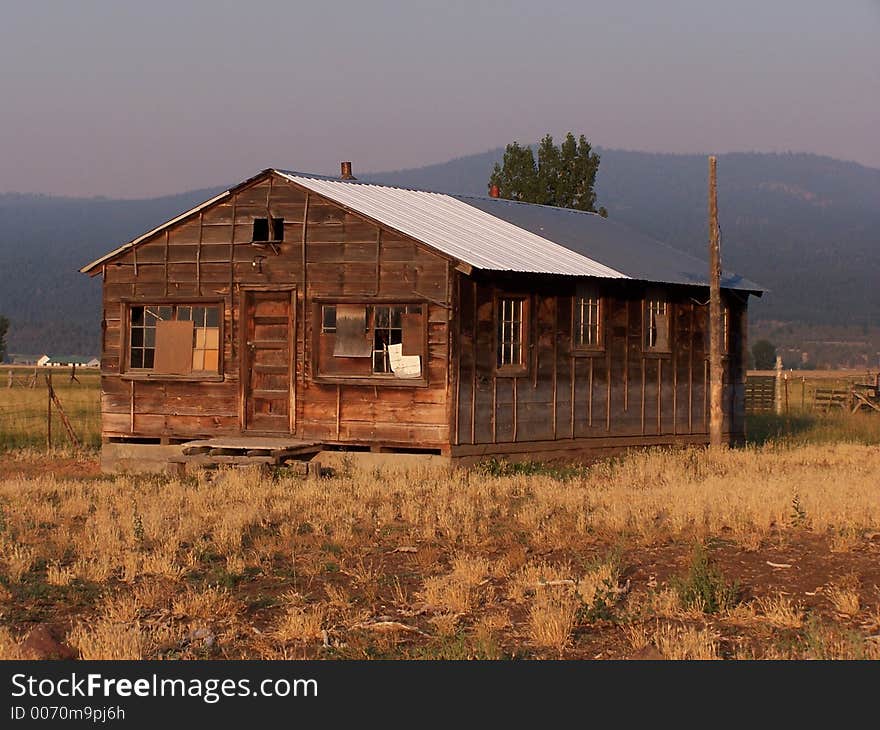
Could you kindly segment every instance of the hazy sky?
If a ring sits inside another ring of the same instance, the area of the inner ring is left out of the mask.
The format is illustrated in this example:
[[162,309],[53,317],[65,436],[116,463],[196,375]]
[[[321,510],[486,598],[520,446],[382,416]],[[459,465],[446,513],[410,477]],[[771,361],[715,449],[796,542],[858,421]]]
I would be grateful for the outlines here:
[[808,151],[880,166],[880,0],[628,0],[528,2],[411,2],[171,1],[4,0],[0,9],[0,190],[134,197],[235,182],[271,165],[334,174],[340,160],[353,160],[355,173],[422,165],[571,129],[599,146],[671,152]]

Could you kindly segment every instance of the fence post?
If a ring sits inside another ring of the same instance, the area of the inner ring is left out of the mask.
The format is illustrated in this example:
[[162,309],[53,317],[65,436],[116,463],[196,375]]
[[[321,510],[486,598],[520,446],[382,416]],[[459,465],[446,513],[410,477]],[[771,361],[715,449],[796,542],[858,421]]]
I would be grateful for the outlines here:
[[51,429],[52,423],[52,387],[51,383],[52,379],[52,374],[50,369],[46,375],[47,391],[47,451],[51,451],[52,439]]
[[777,356],[775,367],[775,377],[774,410],[777,415],[781,415],[783,407],[783,379],[782,360],[781,356]]

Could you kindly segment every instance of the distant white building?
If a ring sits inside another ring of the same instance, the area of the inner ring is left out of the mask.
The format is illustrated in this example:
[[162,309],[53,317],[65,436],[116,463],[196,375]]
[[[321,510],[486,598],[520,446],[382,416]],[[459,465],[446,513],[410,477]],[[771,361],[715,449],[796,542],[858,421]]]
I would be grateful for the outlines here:
[[97,357],[88,358],[80,356],[50,356],[45,354],[37,360],[38,367],[69,367],[73,366],[91,368],[96,368],[100,367],[100,361]]

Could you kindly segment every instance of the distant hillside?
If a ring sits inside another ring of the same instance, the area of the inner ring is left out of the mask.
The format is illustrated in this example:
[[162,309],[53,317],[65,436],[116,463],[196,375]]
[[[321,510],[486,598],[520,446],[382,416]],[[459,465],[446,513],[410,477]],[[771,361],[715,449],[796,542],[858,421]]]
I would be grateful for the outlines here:
[[[816,155],[744,153],[719,156],[719,203],[725,265],[772,289],[753,309],[754,318],[828,325],[874,325],[880,321],[880,171]],[[216,193],[220,187],[147,200],[78,199],[28,195],[0,195],[0,311],[13,321],[8,343],[10,352],[62,351],[89,354],[98,352],[100,284],[76,272],[81,265]],[[603,150],[597,188],[600,203],[608,208],[610,216],[683,250],[703,255],[706,237],[706,157],[698,155],[678,155]],[[489,171],[503,151],[499,149],[417,169],[359,175],[362,179],[447,192],[485,194]]]

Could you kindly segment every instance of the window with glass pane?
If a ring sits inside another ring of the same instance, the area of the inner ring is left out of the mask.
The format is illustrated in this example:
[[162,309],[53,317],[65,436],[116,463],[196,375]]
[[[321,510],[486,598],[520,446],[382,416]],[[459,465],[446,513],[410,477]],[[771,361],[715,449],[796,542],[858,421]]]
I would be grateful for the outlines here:
[[500,298],[498,302],[498,326],[497,339],[498,343],[497,360],[498,367],[511,366],[518,366],[523,364],[523,308],[524,300],[520,298]]
[[388,346],[403,343],[403,314],[422,314],[422,306],[418,304],[409,305],[376,305],[367,308],[367,323],[372,323],[373,337],[372,372],[376,374],[392,373],[388,355]]
[[159,323],[167,321],[191,321],[193,325],[193,340],[191,344],[192,362],[192,372],[219,373],[220,344],[220,305],[190,305],[134,305],[129,308],[129,370],[154,370],[157,342],[156,334]]
[[574,343],[576,347],[587,348],[601,348],[601,300],[597,288],[592,286],[579,286],[574,301]]
[[336,305],[322,305],[322,322],[321,329],[322,333],[336,333]]
[[653,350],[668,350],[669,336],[669,328],[668,305],[664,295],[656,293],[648,297],[645,305],[646,325],[645,330],[646,348]]

